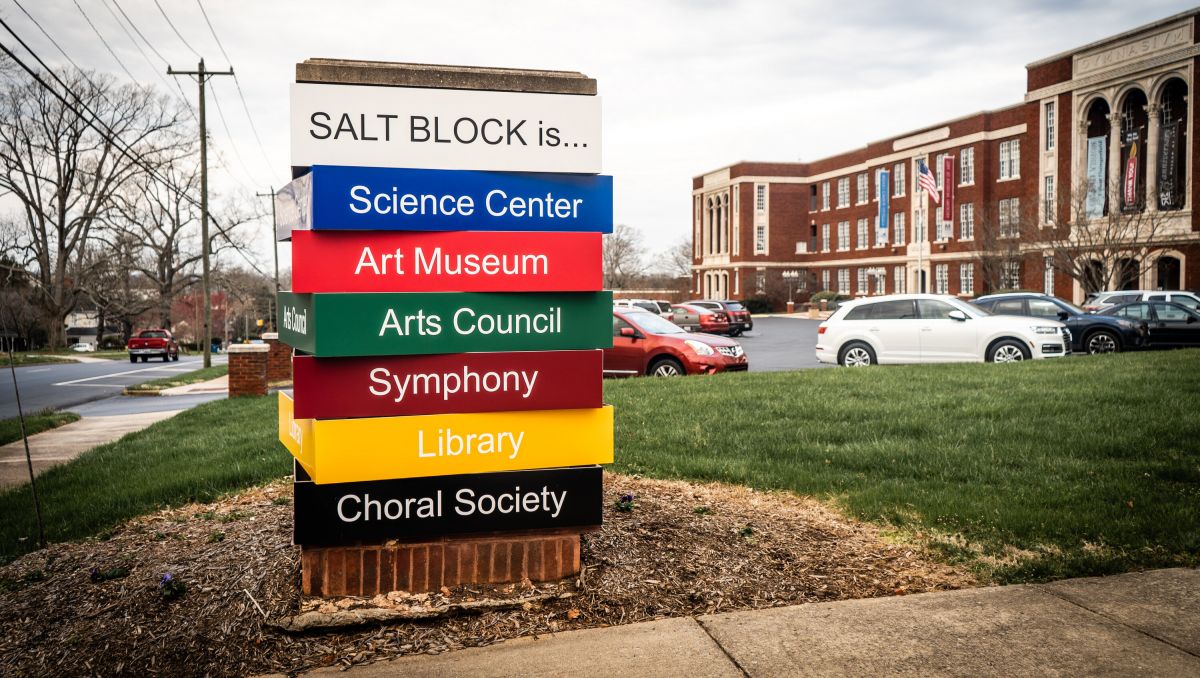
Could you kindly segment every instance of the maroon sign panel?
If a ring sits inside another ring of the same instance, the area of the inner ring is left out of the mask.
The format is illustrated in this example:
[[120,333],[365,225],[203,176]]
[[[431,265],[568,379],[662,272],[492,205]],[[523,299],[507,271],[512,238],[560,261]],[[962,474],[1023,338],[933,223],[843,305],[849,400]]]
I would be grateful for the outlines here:
[[483,292],[598,291],[602,289],[601,233],[550,232],[542,233],[510,232],[363,232],[293,231],[292,236],[292,292]]
[[602,350],[447,354],[443,355],[346,358],[322,358],[296,355],[293,360],[293,380],[294,416],[299,419],[330,419],[454,413],[596,408],[602,407]]
[[954,217],[954,188],[955,184],[954,173],[954,166],[955,160],[954,156],[947,155],[943,159],[943,182],[942,205],[942,220],[946,222],[952,222]]

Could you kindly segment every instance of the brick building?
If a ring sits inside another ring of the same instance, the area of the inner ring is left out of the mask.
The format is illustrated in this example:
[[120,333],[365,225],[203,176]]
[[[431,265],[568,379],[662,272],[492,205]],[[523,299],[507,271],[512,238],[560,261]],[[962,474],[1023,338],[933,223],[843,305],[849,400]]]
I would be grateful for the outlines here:
[[[744,298],[766,295],[781,303],[790,291],[798,301],[821,289],[857,296],[924,290],[972,297],[997,289],[1023,288],[1049,292],[1077,302],[1096,288],[1200,289],[1200,213],[1193,208],[1200,148],[1191,141],[1200,116],[1189,97],[1200,62],[1200,8],[1027,65],[1027,90],[1021,103],[944,122],[818,161],[790,163],[742,162],[693,178],[693,294],[714,298]],[[921,160],[953,194],[950,219],[920,191],[915,177]],[[888,199],[885,228],[880,228],[879,185],[885,171]],[[943,175],[943,158],[949,158],[949,182]]]

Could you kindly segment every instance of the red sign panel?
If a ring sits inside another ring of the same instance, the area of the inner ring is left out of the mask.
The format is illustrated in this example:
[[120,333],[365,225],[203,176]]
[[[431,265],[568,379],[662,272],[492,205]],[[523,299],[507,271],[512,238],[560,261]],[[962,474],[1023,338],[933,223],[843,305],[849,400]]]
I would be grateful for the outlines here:
[[602,406],[602,350],[492,353],[468,353],[439,355],[338,358],[321,358],[297,355],[293,359],[294,416],[298,419],[329,419],[501,411],[598,408]]
[[597,291],[602,289],[601,233],[560,232],[367,232],[363,231],[329,232],[295,231],[292,236],[292,292],[554,292]]
[[954,175],[954,156],[948,155],[943,158],[943,182],[942,201],[941,205],[942,209],[942,221],[949,222],[953,221],[954,199],[954,188],[955,184]]
[[1126,163],[1124,182],[1124,207],[1129,208],[1137,206],[1138,190],[1137,182],[1138,178],[1138,145],[1135,140],[1130,146]]

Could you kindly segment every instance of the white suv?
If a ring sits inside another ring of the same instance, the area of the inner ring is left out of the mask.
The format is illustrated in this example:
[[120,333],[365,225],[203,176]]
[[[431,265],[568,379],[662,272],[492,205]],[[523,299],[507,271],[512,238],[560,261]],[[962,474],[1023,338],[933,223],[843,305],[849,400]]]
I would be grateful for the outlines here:
[[868,298],[844,303],[818,329],[816,356],[820,362],[850,366],[865,366],[873,364],[943,362],[1010,362],[1063,356],[1070,352],[1070,335],[1063,322],[1018,316],[998,316],[951,296],[924,294],[902,294]]
[[1158,290],[1127,290],[1119,291],[1100,292],[1085,302],[1084,309],[1090,312],[1100,311],[1111,306],[1138,301],[1167,301],[1183,305],[1194,311],[1200,311],[1200,298],[1195,294],[1184,291]]

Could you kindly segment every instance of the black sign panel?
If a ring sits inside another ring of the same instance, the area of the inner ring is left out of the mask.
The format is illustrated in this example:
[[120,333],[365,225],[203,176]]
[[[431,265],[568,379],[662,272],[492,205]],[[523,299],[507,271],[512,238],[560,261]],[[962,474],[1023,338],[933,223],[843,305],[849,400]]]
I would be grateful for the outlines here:
[[602,469],[598,466],[429,477],[348,483],[318,484],[311,481],[297,463],[294,487],[294,544],[310,546],[336,546],[481,532],[596,526],[602,523]]

